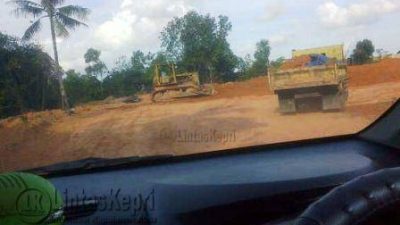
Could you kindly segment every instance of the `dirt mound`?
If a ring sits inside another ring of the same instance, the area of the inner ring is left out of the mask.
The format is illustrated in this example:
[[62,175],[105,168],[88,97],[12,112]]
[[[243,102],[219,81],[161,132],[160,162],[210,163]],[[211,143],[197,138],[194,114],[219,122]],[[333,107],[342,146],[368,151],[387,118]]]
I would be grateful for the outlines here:
[[217,98],[224,98],[244,96],[261,96],[265,95],[270,94],[272,93],[270,89],[269,90],[268,77],[266,76],[261,76],[246,81],[238,82],[232,82],[221,84],[217,84],[214,86],[217,92],[217,94],[212,97]]
[[295,57],[284,62],[280,68],[280,69],[285,70],[290,69],[294,69],[298,68],[303,67],[308,63],[309,63],[311,59],[310,56],[306,55],[302,56]]
[[400,81],[400,59],[396,59],[385,59],[376,63],[363,65],[351,66],[348,67],[348,72],[350,81],[349,82],[349,86],[361,86],[375,84],[380,83]]

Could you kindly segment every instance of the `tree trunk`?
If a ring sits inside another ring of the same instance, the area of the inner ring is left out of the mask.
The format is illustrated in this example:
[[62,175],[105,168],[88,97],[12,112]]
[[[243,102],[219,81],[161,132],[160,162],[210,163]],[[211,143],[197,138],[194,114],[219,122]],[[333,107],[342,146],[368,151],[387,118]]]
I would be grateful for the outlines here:
[[212,68],[209,64],[208,68],[209,74],[210,83],[213,84],[214,80]]
[[52,16],[50,16],[50,21],[52,38],[54,54],[54,57],[56,65],[56,70],[57,76],[59,83],[61,97],[61,101],[62,109],[64,109],[68,114],[70,111],[70,107],[68,101],[67,95],[64,87],[62,75],[63,75],[59,65],[58,52],[57,47],[55,30],[54,25],[54,17]]
[[41,98],[42,96],[41,103],[41,111],[44,111],[46,107],[46,91],[48,83],[48,76],[43,75],[42,78],[42,94]]

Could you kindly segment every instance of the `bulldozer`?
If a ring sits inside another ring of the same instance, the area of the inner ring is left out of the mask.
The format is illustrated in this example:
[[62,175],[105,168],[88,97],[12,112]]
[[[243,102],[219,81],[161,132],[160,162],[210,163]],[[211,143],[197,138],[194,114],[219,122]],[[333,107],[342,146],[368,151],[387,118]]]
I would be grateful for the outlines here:
[[153,90],[151,98],[153,102],[168,101],[172,99],[181,98],[197,97],[202,96],[208,96],[214,94],[214,89],[210,86],[201,85],[198,72],[187,72],[179,74],[176,73],[176,64],[158,64],[155,65],[153,81]]

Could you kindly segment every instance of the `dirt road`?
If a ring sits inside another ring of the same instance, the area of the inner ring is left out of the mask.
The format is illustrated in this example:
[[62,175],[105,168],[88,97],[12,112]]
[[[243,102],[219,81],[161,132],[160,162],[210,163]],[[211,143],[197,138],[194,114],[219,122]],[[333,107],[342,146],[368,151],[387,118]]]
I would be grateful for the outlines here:
[[293,115],[280,115],[277,110],[277,98],[267,90],[266,78],[262,77],[250,81],[217,85],[217,96],[164,103],[152,104],[148,95],[142,96],[143,100],[140,104],[127,104],[117,101],[94,103],[77,108],[77,113],[71,117],[66,117],[61,111],[53,111],[28,114],[24,117],[11,118],[0,122],[0,171],[6,171],[29,168],[90,157],[105,157],[109,158],[133,156],[144,156],[162,154],[186,154],[263,144],[354,133],[366,127],[388,108],[400,95],[400,80],[391,82],[378,82],[367,85],[351,85],[349,101],[345,110],[341,112],[312,112]]

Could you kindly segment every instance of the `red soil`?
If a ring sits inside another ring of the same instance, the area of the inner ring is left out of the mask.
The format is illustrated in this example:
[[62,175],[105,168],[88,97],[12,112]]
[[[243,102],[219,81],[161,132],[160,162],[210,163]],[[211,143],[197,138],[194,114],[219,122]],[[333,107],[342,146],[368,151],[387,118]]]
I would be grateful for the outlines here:
[[379,62],[365,65],[351,66],[348,67],[348,72],[350,80],[349,83],[350,86],[360,86],[389,82],[400,81],[400,59],[385,59]]

